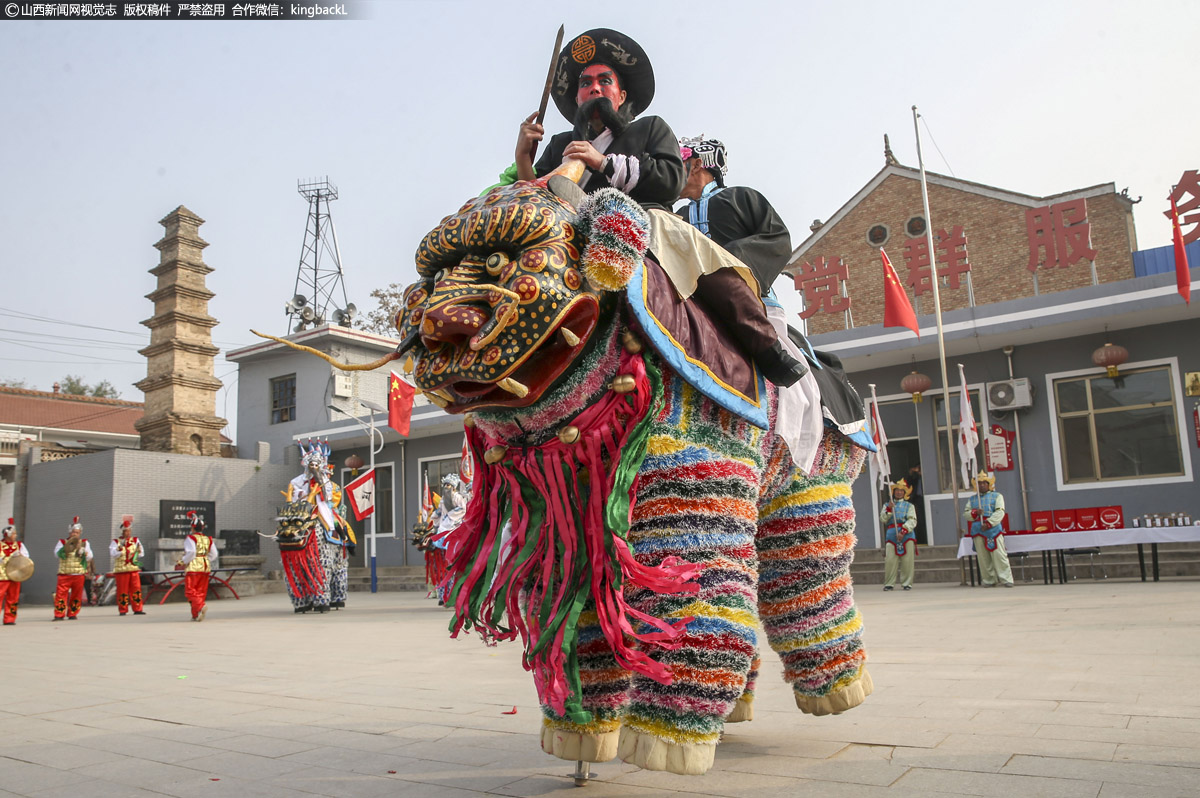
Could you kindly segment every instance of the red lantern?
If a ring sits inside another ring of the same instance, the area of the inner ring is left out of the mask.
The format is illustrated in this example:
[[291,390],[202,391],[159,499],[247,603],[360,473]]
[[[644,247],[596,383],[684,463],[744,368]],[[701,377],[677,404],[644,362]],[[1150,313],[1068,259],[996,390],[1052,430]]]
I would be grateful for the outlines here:
[[1118,367],[1129,359],[1129,352],[1122,346],[1106,343],[1103,347],[1096,349],[1092,354],[1092,360],[1095,365],[1105,367],[1109,378],[1115,378],[1119,376]]
[[915,370],[902,379],[900,386],[902,390],[911,394],[913,403],[919,403],[923,401],[922,393],[930,388],[932,384],[931,379],[926,375]]
[[357,476],[358,471],[364,464],[364,460],[357,454],[351,454],[344,462],[344,467],[351,469],[352,475]]

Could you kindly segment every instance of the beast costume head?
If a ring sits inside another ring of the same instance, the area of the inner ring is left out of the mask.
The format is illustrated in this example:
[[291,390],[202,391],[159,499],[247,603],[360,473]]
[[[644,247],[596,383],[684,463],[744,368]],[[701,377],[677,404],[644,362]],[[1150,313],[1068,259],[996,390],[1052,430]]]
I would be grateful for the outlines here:
[[655,89],[653,68],[645,52],[637,42],[622,33],[601,27],[587,31],[575,37],[564,46],[555,68],[551,93],[557,108],[568,121],[575,122],[577,108],[576,95],[580,74],[588,67],[594,65],[608,65],[616,73],[621,89],[627,93],[625,104],[634,118],[646,109],[653,98]]
[[577,211],[552,190],[563,176],[551,175],[539,180],[501,187],[472,200],[425,237],[415,255],[420,282],[408,287],[396,324],[414,383],[437,404],[452,413],[487,407],[524,407],[534,403],[584,351],[609,303],[604,294],[624,289],[645,252],[650,222],[641,208],[615,189],[603,189],[583,199]]

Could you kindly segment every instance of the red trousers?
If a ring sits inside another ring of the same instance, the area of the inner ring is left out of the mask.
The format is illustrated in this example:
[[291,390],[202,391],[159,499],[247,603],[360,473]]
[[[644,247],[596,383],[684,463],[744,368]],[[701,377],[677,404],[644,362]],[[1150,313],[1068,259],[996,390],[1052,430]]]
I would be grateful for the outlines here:
[[8,624],[15,623],[21,587],[21,583],[9,580],[2,580],[0,583],[0,607],[3,607],[3,623]]
[[205,604],[211,574],[207,572],[186,572],[185,577],[185,594],[191,606],[192,619],[196,618]]
[[143,600],[140,585],[140,571],[114,573],[114,577],[119,614],[124,616],[131,607],[134,612],[141,612],[143,608]]
[[57,584],[54,603],[54,618],[71,617],[76,617],[81,609],[85,575],[81,574],[71,575],[58,574],[57,579]]

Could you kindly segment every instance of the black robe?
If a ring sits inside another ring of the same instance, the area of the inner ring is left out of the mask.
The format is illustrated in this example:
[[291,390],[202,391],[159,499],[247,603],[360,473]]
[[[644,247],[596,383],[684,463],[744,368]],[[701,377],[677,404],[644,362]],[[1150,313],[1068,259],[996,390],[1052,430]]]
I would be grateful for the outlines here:
[[[748,187],[732,186],[710,195],[708,202],[709,237],[748,266],[753,272],[759,283],[761,293],[765,296],[786,265],[792,251],[789,231],[782,219],[763,195],[757,191]],[[690,202],[681,208],[678,215],[685,221],[690,222],[689,209],[695,202]]]
[[[670,211],[685,183],[685,175],[677,138],[667,123],[655,115],[635,119],[621,135],[615,137],[604,153],[631,156],[637,159],[639,175],[636,184],[629,190],[622,189],[642,206]],[[569,131],[554,135],[534,167],[536,175],[542,177],[561,165],[566,146],[574,140],[573,133]],[[584,189],[589,193],[609,185],[614,169],[610,159],[603,174],[589,170],[590,176]]]

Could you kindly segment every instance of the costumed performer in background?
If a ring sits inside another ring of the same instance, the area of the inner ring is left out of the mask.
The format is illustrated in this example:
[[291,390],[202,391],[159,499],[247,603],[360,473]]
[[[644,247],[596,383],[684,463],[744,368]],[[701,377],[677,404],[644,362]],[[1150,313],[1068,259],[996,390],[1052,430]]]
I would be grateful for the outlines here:
[[983,587],[995,587],[998,583],[1007,588],[1014,587],[1011,569],[1005,548],[1002,522],[1006,514],[1004,497],[994,489],[994,478],[990,473],[980,472],[975,478],[977,493],[967,500],[963,518],[968,522],[968,533],[973,539]]
[[188,513],[191,523],[192,533],[185,538],[182,561],[185,572],[185,594],[190,604],[192,621],[203,621],[206,614],[206,599],[212,571],[218,567],[218,554],[213,537],[206,532],[206,521],[193,510]]
[[114,577],[119,614],[124,617],[131,608],[135,615],[144,615],[140,576],[141,561],[144,556],[144,548],[138,537],[131,535],[131,522],[125,519],[120,526],[120,535],[112,540],[109,547]]
[[898,572],[903,590],[911,590],[914,573],[914,561],[917,550],[915,531],[917,520],[916,508],[909,500],[913,489],[902,478],[892,486],[892,499],[881,512],[881,520],[885,525],[885,564],[884,591],[893,591]]
[[30,558],[28,551],[22,542],[18,540],[13,518],[9,518],[8,523],[0,534],[0,606],[3,616],[3,625],[14,625],[16,620],[22,582],[10,578],[8,572],[9,563],[16,557]]
[[66,539],[59,539],[55,546],[54,553],[58,560],[58,571],[54,605],[54,621],[77,619],[82,603],[84,592],[84,581],[93,557],[89,542],[82,537],[82,525],[76,515],[69,528],[69,533]]

